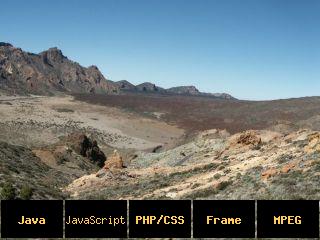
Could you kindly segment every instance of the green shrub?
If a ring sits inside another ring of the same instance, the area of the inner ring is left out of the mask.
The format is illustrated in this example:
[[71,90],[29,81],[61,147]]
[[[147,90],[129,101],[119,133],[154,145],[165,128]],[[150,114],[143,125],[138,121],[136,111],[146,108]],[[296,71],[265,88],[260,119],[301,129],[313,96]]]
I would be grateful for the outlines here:
[[222,170],[225,169],[225,166],[221,165],[218,167],[218,170]]
[[223,181],[219,183],[217,187],[218,188],[216,189],[221,191],[225,189],[230,185],[232,184],[232,181]]
[[221,175],[222,174],[217,173],[214,175],[214,179],[217,179],[215,180],[220,179]]
[[72,109],[64,108],[60,108],[56,109],[57,112],[62,113],[71,113],[76,112]]
[[10,183],[5,183],[2,188],[1,191],[0,196],[1,194],[1,200],[14,200],[16,197],[16,191],[12,184]]
[[23,186],[20,192],[20,199],[25,200],[30,200],[33,194],[33,189],[28,186],[24,185],[26,186]]

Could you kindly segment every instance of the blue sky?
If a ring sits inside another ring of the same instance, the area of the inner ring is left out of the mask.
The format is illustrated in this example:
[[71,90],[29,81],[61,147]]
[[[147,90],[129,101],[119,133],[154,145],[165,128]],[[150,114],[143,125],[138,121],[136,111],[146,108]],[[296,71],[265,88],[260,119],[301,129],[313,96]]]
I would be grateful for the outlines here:
[[29,1],[1,0],[0,29],[0,41],[9,42],[27,51],[36,53],[54,46],[60,47],[65,55],[85,66],[97,65],[106,77],[114,81],[126,79],[135,84],[147,81],[155,82],[158,86],[167,87],[182,85],[194,85],[204,92],[226,92],[242,99],[272,99],[320,95],[320,0],[99,0]]

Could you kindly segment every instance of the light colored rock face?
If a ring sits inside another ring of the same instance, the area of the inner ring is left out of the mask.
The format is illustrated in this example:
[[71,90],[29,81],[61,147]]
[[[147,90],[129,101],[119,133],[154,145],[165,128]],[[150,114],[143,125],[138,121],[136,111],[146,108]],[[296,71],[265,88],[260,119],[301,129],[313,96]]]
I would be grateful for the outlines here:
[[[264,130],[260,131],[248,131],[229,136],[224,131],[211,130],[198,134],[192,141],[167,151],[159,153],[140,154],[128,164],[127,168],[115,171],[105,170],[96,175],[84,176],[68,186],[66,190],[75,198],[89,198],[97,195],[101,198],[108,199],[161,199],[165,198],[174,199],[298,199],[319,199],[320,195],[319,183],[320,177],[320,152],[318,148],[320,133],[309,130],[302,130],[285,135],[276,132]],[[119,156],[115,154],[114,159],[119,160]]]
[[168,93],[169,92],[180,94],[187,94],[196,95],[200,93],[198,89],[194,86],[181,86],[179,87],[175,87],[167,89]]
[[229,143],[230,145],[230,147],[240,147],[245,146],[254,147],[258,146],[262,143],[261,136],[260,137],[257,131],[245,131],[245,132],[238,134],[237,134],[232,138],[231,138]]
[[112,155],[108,157],[103,168],[106,169],[112,169],[117,168],[115,169],[120,169],[124,168],[124,165],[122,157],[120,155],[117,150],[115,150]]
[[315,132],[309,135],[308,136],[308,144],[304,149],[307,153],[311,153],[318,152],[320,151],[320,134],[319,132]]

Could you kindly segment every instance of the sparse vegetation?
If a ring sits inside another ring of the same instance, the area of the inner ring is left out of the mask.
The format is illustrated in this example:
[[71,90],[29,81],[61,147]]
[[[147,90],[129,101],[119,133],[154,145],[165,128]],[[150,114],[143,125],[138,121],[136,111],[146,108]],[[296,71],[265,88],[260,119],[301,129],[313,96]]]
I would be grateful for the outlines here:
[[[81,149],[87,141],[79,142],[74,145],[63,136],[58,139],[61,135],[81,132],[98,141],[107,157],[114,149],[107,144],[119,141],[118,135],[105,134],[91,126],[78,128],[78,125],[101,123],[101,117],[93,118],[94,114],[87,116],[88,122],[67,119],[75,114],[63,114],[53,113],[55,118],[61,118],[63,123],[49,122],[39,122],[33,118],[0,123],[0,130],[4,129],[3,135],[9,136],[14,131],[15,139],[29,138],[27,144],[1,144],[0,156],[3,160],[0,165],[2,174],[0,182],[13,182],[13,190],[7,187],[1,189],[5,198],[26,199],[60,198],[68,197],[60,191],[80,176],[92,177],[93,181],[76,186],[70,193],[80,192],[75,198],[94,199],[142,198],[153,199],[183,198],[232,199],[310,199],[319,197],[319,187],[320,155],[317,135],[313,133],[313,140],[311,144],[308,133],[291,132],[289,128],[287,136],[269,131],[249,131],[231,136],[221,130],[211,130],[203,133],[194,132],[195,129],[188,128],[186,124],[199,123],[199,130],[210,120],[214,126],[219,126],[221,120],[211,116],[215,113],[220,113],[220,110],[207,108],[209,105],[213,107],[233,108],[234,102],[228,106],[223,102],[201,98],[187,99],[182,97],[164,96],[160,97],[148,96],[162,107],[163,102],[178,101],[169,106],[168,113],[160,116],[174,124],[180,123],[182,127],[187,129],[186,138],[180,141],[178,146],[168,149],[174,141],[170,142],[161,131],[161,137],[166,138],[163,142],[161,151],[158,151],[156,145],[152,146],[145,152],[132,149],[125,160],[127,168],[115,173],[102,175],[97,177],[93,174],[100,168],[93,166],[87,156],[95,156],[90,149]],[[198,122],[194,110],[184,113],[186,118],[181,120],[173,119],[176,115],[173,108],[186,102],[192,107],[204,105],[208,112],[206,116],[202,108],[196,112],[204,122]],[[28,133],[36,135],[33,129],[37,129],[37,133],[51,129],[46,134],[60,142],[46,144],[40,147],[33,147]],[[19,101],[14,102],[12,109],[23,110],[18,114],[27,115],[33,109],[24,99],[23,108],[19,108]],[[241,127],[248,128],[253,125],[259,128],[264,126],[257,117],[248,117],[246,125]],[[243,121],[238,113],[234,113],[233,119],[224,123],[238,124]],[[67,108],[58,108],[51,105],[49,111],[72,112]],[[144,134],[144,139],[154,139],[152,130]],[[130,139],[127,146],[135,148],[135,139]],[[144,112],[150,112],[156,103],[152,102]],[[134,112],[133,117],[140,111],[132,110],[130,103],[128,107]],[[237,132],[239,128],[234,125],[230,127]],[[0,107],[11,108],[2,103]],[[29,147],[19,147],[31,143]],[[92,142],[92,146],[96,148],[97,144]],[[239,107],[247,108],[240,103]],[[275,139],[269,142],[264,139]],[[83,187],[84,191],[77,191]],[[235,121],[236,116],[241,118]],[[79,152],[75,149],[80,146]],[[263,103],[263,108],[268,109]],[[238,142],[239,136],[243,136]]]
[[221,191],[225,189],[230,185],[232,184],[232,181],[223,181],[219,183],[217,187],[217,190]]
[[27,185],[24,185],[20,191],[19,197],[21,198],[19,199],[26,200],[30,200],[32,197],[33,193],[33,189]]
[[220,180],[221,174],[218,173],[214,175],[214,179],[218,180],[219,178]]
[[73,109],[63,108],[59,108],[55,109],[57,112],[64,113],[72,113],[75,111]]
[[194,183],[196,184],[193,184],[191,188],[194,189],[202,185],[198,183]]
[[229,168],[225,168],[227,169],[224,169],[223,173],[224,171],[224,174],[227,174],[231,172],[231,169]]
[[289,161],[293,159],[294,158],[290,155],[285,154],[285,155],[280,156],[277,160],[278,163],[281,164]]
[[2,186],[0,196],[1,196],[1,200],[12,200],[16,199],[16,191],[12,183],[6,183]]
[[[142,115],[146,112],[165,112],[166,114],[160,117],[167,122],[175,124],[189,131],[189,132],[216,128],[221,129],[227,129],[228,132],[235,133],[251,129],[263,129],[272,126],[275,122],[286,121],[295,117],[294,121],[304,120],[316,115],[320,112],[319,97],[310,98],[290,99],[285,100],[253,102],[249,101],[237,101],[231,100],[225,101],[204,97],[176,96],[169,96],[153,94],[131,94],[116,96],[118,95],[98,95],[74,94],[77,100],[85,101],[90,103],[122,108]],[[259,150],[262,145],[259,145],[255,150]],[[224,121],[229,118],[232,121]],[[292,128],[297,128],[293,124]]]
[[217,195],[217,189],[213,187],[210,187],[208,188],[194,191],[189,194],[184,196],[184,199],[198,199],[211,197],[212,198],[216,193]]

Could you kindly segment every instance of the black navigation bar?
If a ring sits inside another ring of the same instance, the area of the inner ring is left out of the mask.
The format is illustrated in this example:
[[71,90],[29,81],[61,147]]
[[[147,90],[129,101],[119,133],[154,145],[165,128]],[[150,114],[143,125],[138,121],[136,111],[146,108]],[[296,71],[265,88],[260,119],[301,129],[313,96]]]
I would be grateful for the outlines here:
[[250,200],[134,200],[127,201],[123,200],[44,200],[16,201],[1,201],[1,238],[256,238],[319,238],[319,201],[294,201],[261,200],[256,201]]

